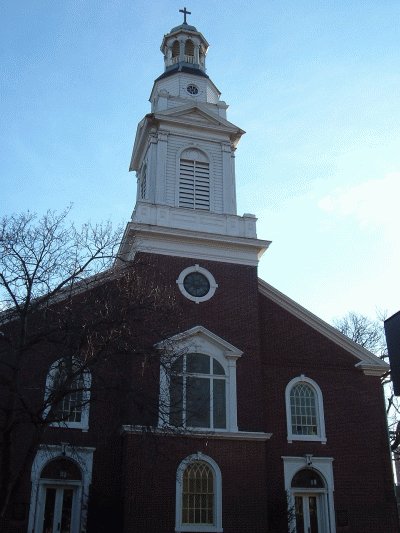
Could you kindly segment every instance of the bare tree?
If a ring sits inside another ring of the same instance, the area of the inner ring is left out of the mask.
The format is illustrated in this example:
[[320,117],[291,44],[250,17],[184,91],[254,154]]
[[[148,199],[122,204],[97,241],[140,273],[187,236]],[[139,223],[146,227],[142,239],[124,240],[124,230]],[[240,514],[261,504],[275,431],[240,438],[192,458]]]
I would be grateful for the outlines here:
[[[50,211],[40,217],[30,212],[3,218],[0,222],[0,411],[0,518],[5,516],[19,482],[30,466],[39,444],[45,440],[50,426],[67,424],[73,416],[79,416],[90,401],[108,401],[115,390],[127,402],[149,409],[156,404],[144,398],[152,392],[144,381],[128,379],[127,369],[136,366],[138,370],[135,375],[141,377],[159,372],[153,347],[155,335],[145,318],[152,316],[151,324],[155,324],[154,315],[158,314],[162,323],[171,325],[173,299],[165,283],[162,288],[158,279],[149,280],[148,269],[138,261],[113,267],[120,242],[121,230],[113,231],[110,224],[96,225],[87,224],[78,229],[67,221],[68,209],[60,214]],[[143,420],[154,415],[148,411]],[[94,382],[87,379],[89,375],[95,377]],[[146,270],[146,282],[142,277]]]
[[[383,360],[389,363],[383,322],[386,317],[384,313],[378,312],[377,319],[373,320],[361,314],[354,312],[350,312],[341,319],[334,320],[334,326],[342,333],[374,354]],[[391,378],[390,371],[382,375],[382,384],[384,388],[386,403],[386,410],[388,421],[388,425],[392,451],[396,451],[400,444],[400,404],[397,397],[394,394]]]

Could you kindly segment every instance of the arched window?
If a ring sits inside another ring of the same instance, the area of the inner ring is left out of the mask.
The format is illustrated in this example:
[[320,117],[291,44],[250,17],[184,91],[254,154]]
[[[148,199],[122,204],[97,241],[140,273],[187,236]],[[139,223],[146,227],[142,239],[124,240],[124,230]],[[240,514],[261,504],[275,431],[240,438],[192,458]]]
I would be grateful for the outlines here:
[[181,155],[179,165],[179,207],[183,207],[193,209],[210,210],[210,166],[207,157],[200,151],[196,149],[187,149]]
[[200,353],[190,353],[179,357],[171,366],[170,387],[169,395],[170,399],[170,408],[169,421],[171,425],[195,428],[226,429],[227,425],[226,406],[226,375],[223,367],[216,359],[208,355]]
[[222,490],[221,475],[219,467],[211,458],[199,453],[186,458],[180,465],[177,473],[176,496],[176,531],[204,531],[215,532],[222,531]]
[[172,46],[172,58],[179,57],[180,52],[180,48],[179,41],[177,40],[175,40]]
[[50,417],[54,421],[52,425],[61,426],[72,428],[88,429],[91,374],[82,364],[77,358],[67,357],[55,361],[51,366],[46,380],[45,397],[46,409],[44,415]]
[[236,364],[243,352],[214,333],[201,326],[195,327],[164,340],[156,345],[157,350],[162,351],[160,368],[159,427],[171,426],[189,428],[194,432],[194,428],[198,428],[199,432],[212,430],[216,433],[221,432],[238,432],[237,416]]
[[289,442],[296,440],[318,440],[322,442],[326,442],[322,394],[321,390],[314,381],[303,375],[294,379],[287,385],[286,392],[286,402],[287,422],[288,438]]
[[194,61],[194,44],[189,38],[185,43],[185,61],[189,63],[193,63]]

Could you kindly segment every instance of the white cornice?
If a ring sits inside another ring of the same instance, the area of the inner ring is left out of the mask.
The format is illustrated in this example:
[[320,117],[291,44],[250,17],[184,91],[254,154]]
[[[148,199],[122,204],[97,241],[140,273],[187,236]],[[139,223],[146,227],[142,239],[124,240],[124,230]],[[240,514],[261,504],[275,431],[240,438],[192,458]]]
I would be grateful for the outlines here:
[[146,224],[130,223],[125,236],[127,245],[122,244],[120,255],[125,260],[133,259],[135,253],[140,251],[144,252],[170,256],[191,258],[254,266],[258,265],[258,260],[268,247],[271,242],[253,238],[239,237],[188,230],[158,226],[154,226]]
[[358,344],[354,342],[330,325],[264,281],[259,278],[259,292],[266,297],[315,330],[358,359],[359,361],[355,366],[363,371],[365,375],[381,376],[389,370],[389,365]]

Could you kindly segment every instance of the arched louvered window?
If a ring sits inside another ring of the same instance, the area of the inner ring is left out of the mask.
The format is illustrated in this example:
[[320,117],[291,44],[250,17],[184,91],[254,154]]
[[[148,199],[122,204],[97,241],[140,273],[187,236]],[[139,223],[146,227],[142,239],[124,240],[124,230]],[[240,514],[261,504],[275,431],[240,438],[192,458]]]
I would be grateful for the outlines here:
[[222,490],[221,473],[219,467],[211,458],[200,453],[185,459],[179,466],[177,474],[176,495],[176,522],[175,531],[199,531],[218,532],[222,531]]
[[286,402],[288,435],[288,440],[317,440],[326,442],[322,394],[320,389],[314,381],[304,376],[301,376],[292,380],[288,385],[286,389]]
[[210,167],[208,159],[200,150],[190,149],[185,151],[181,154],[179,172],[179,207],[183,207],[193,209],[210,210]]

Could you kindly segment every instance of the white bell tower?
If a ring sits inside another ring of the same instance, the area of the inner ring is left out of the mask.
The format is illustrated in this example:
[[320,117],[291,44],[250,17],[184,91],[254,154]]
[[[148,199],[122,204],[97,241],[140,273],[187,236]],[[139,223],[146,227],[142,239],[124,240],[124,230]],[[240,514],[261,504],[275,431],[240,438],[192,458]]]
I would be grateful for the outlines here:
[[226,116],[227,104],[220,100],[220,92],[206,73],[206,58],[208,43],[202,34],[193,26],[187,24],[185,7],[183,24],[174,28],[163,38],[160,49],[164,57],[164,73],[155,80],[150,96],[151,110],[138,125],[130,166],[137,174],[137,198],[131,221],[127,227],[119,255],[130,260],[137,250],[160,254],[208,259],[243,264],[257,264],[259,257],[269,245],[269,241],[259,241],[256,236],[256,219],[254,215],[237,216],[236,201],[234,153],[244,131],[228,121]]

